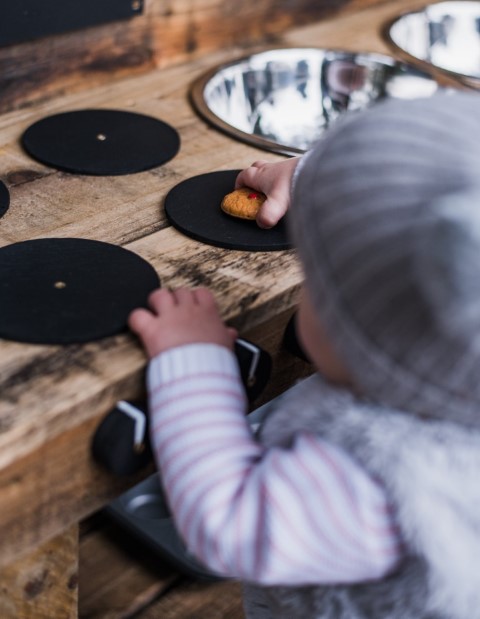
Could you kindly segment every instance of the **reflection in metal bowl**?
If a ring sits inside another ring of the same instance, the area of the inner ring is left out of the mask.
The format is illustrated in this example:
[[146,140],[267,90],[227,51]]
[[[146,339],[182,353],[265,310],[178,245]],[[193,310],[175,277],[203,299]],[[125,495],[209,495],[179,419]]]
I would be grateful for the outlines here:
[[386,24],[384,32],[386,40],[403,57],[427,70],[439,69],[467,84],[479,87],[480,81],[480,2],[468,1],[448,1],[429,5],[417,11],[405,14]]
[[262,52],[214,68],[196,80],[191,89],[191,99],[198,113],[213,125],[236,138],[264,149],[290,155],[303,153],[340,114],[365,108],[383,98],[412,98],[429,96],[439,89],[438,84],[427,74],[387,56],[378,54],[361,54],[312,48],[287,48]]

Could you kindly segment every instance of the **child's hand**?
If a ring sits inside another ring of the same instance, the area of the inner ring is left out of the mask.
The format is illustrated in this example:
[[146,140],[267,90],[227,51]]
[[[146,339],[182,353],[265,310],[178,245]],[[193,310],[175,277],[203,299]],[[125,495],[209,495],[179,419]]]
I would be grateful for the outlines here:
[[290,203],[291,180],[299,158],[295,157],[284,161],[269,163],[261,160],[253,163],[250,167],[245,169],[237,176],[235,189],[246,186],[266,194],[267,199],[261,207],[256,219],[258,225],[263,228],[272,228],[284,216],[289,207]]
[[151,358],[171,348],[193,343],[213,343],[224,346],[232,350],[237,333],[235,329],[226,327],[221,318],[213,294],[205,288],[191,289],[181,288],[174,291],[170,291],[166,289],[158,289],[151,294],[148,301],[151,311],[144,309],[136,309],[129,316],[128,323],[131,330],[139,336],[150,359]]

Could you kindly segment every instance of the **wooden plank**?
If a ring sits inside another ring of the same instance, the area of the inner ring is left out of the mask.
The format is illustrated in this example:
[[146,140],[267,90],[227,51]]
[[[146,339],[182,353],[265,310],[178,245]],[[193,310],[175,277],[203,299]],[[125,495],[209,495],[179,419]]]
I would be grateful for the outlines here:
[[127,21],[85,29],[77,32],[55,35],[31,42],[0,48],[0,112],[26,106],[68,92],[77,91],[159,66],[166,66],[197,58],[207,52],[274,38],[293,26],[317,21],[330,14],[368,6],[382,0],[297,0],[293,11],[291,0],[258,0],[254,2],[238,2],[234,0],[199,0],[193,2],[182,0],[150,0],[146,5],[144,14]]
[[15,562],[0,572],[0,618],[5,619],[73,619],[77,616],[78,586],[78,526],[74,525],[62,534],[44,544],[29,556]]
[[[0,461],[5,467],[0,474],[0,485],[7,508],[0,513],[0,532],[5,532],[1,561],[7,561],[22,549],[29,549],[43,539],[98,508],[133,481],[121,482],[101,473],[91,461],[89,449],[91,437],[99,420],[120,399],[137,399],[143,389],[142,370],[146,360],[132,336],[119,336],[83,346],[42,347],[5,343],[10,350],[2,365],[0,388],[2,395],[0,406],[2,424]],[[282,277],[272,283],[271,254],[248,254],[213,248],[188,240],[171,229],[166,229],[130,245],[158,268],[165,285],[208,285],[217,292],[224,314],[242,333],[269,321],[274,314],[293,309],[298,275],[291,252],[279,252],[276,261]],[[38,428],[38,419],[42,419],[42,427]],[[94,486],[95,494],[88,492]]]
[[[7,465],[23,454],[42,445],[47,437],[52,440],[61,432],[80,425],[83,421],[98,417],[98,410],[105,412],[114,405],[118,398],[131,398],[139,394],[145,358],[134,337],[127,333],[84,345],[58,346],[34,346],[2,341],[2,357],[0,361],[0,388],[2,395],[0,403],[0,465]],[[177,287],[184,285],[210,286],[216,294],[224,317],[243,334],[265,323],[268,330],[269,321],[282,311],[293,310],[300,276],[294,256],[291,252],[278,252],[275,259],[276,265],[272,272],[271,254],[262,252],[254,253],[221,250],[191,241],[169,228],[127,246],[148,260],[159,272],[164,286]],[[38,418],[42,418],[42,427],[38,427]]]
[[0,471],[1,511],[0,521],[1,543],[0,566],[8,566],[16,559],[34,551],[38,545],[97,510],[129,487],[134,485],[146,475],[153,472],[153,468],[147,468],[139,475],[121,478],[110,475],[93,462],[90,453],[90,442],[98,421],[94,419],[78,426],[45,443],[41,448]]
[[137,543],[122,531],[110,525],[107,520],[101,527],[86,535],[81,537],[80,544],[79,595],[79,619],[125,619],[145,609],[156,599],[181,580],[181,577],[160,559],[155,557],[145,546]]
[[[147,75],[55,99],[35,108],[0,117],[0,150],[2,157],[0,176],[9,186],[11,193],[11,208],[2,219],[0,227],[0,245],[38,236],[80,236],[124,244],[161,229],[166,225],[162,207],[163,198],[172,186],[190,175],[216,169],[241,168],[260,156],[258,150],[239,143],[207,126],[193,113],[187,98],[189,84],[207,68],[242,52],[237,48],[178,67],[151,72]],[[112,106],[153,115],[171,123],[180,133],[182,141],[181,152],[171,162],[154,170],[125,177],[90,177],[60,173],[34,161],[24,153],[19,143],[20,135],[30,124],[48,114],[71,109]],[[318,45],[368,51],[388,51],[378,33],[380,21],[376,16],[387,18],[409,2],[404,1],[391,4],[397,7],[378,7],[336,20],[328,20],[314,26],[290,33],[284,37],[285,43],[292,45]],[[273,160],[281,157],[261,154]]]
[[79,600],[79,619],[151,619],[155,618],[196,619],[234,619],[242,617],[240,585],[230,582],[196,582],[179,574],[144,545],[137,542],[101,516],[101,524],[80,539]]
[[241,597],[241,585],[236,582],[227,581],[212,583],[190,582],[186,581],[170,590],[157,601],[153,603],[142,612],[137,615],[137,619],[244,619]]
[[5,96],[0,106],[0,112],[26,106],[68,92],[77,91],[105,80],[111,80],[154,68],[154,61],[148,17],[140,18],[134,18],[131,22],[100,26],[73,33],[57,35],[0,49],[0,58],[1,86]]
[[[193,241],[170,229],[166,229],[161,204],[164,195],[175,183],[193,173],[206,171],[214,167],[241,167],[258,157],[258,151],[211,130],[197,120],[185,100],[186,88],[193,69],[182,69],[155,73],[155,79],[140,78],[110,89],[96,89],[88,99],[94,105],[113,99],[121,101],[133,92],[144,102],[147,113],[159,88],[174,80],[165,109],[175,108],[185,147],[172,164],[151,172],[127,177],[94,178],[82,177],[55,172],[44,173],[27,158],[17,144],[18,124],[27,125],[29,119],[41,116],[47,106],[30,114],[23,112],[0,118],[0,125],[7,178],[14,181],[11,208],[0,224],[0,245],[28,238],[51,236],[81,236],[123,244],[142,255],[156,267],[165,285],[214,285],[223,297],[222,304],[227,304],[226,294],[232,295],[225,310],[225,318],[237,315],[258,296],[258,286],[270,287],[270,255],[219,250]],[[101,394],[105,380],[119,385],[125,398],[130,388],[124,378],[131,372],[140,372],[145,360],[131,338],[119,337],[81,347],[48,347],[2,342],[0,424],[1,464],[12,459],[5,448],[24,423],[23,442],[18,441],[14,450],[17,456],[28,451],[30,441],[63,430],[58,424],[63,410],[75,410],[75,417],[64,418],[68,426],[91,416],[90,394],[96,392],[94,405],[108,410],[120,392],[111,387],[106,401]],[[277,295],[298,278],[291,254],[278,256],[278,266],[289,273],[277,291]],[[244,317],[240,328],[253,326],[263,319],[259,314]],[[40,432],[31,430],[40,414],[44,424]],[[80,97],[70,96],[56,105],[68,105]],[[258,299],[258,309],[267,297],[268,293]],[[285,307],[292,306],[292,298],[285,298]],[[127,244],[133,238],[139,237],[138,242]],[[150,232],[156,227],[161,229],[154,234]]]
[[[28,549],[69,524],[95,510],[134,480],[116,480],[98,470],[90,456],[90,441],[99,420],[120,399],[137,399],[143,389],[142,370],[146,360],[131,336],[118,336],[81,347],[37,347],[26,364],[23,356],[16,357],[15,352],[25,352],[25,347],[11,343],[10,363],[3,366],[2,397],[0,407],[3,430],[0,434],[1,454],[0,486],[5,507],[0,513],[0,537],[3,541],[1,561],[7,561],[22,549]],[[247,282],[243,263],[247,258],[242,252],[224,252],[219,262],[217,252],[206,246],[186,245],[181,235],[173,234],[162,244],[167,247],[162,269],[166,285],[208,285],[217,291],[226,318],[233,317],[232,323],[248,335],[254,327],[267,323],[266,332],[273,315],[292,310],[295,300],[296,275],[289,266],[293,258],[288,252],[278,256],[278,266],[285,275],[277,281],[271,282],[270,257],[260,253],[248,258],[257,275],[254,283]],[[137,243],[156,267],[161,258],[153,253],[159,245],[154,235]],[[198,262],[189,267],[188,252],[196,251]],[[168,234],[169,228],[157,235]],[[38,419],[43,420],[40,429]]]
[[[157,71],[148,76],[127,80],[109,88],[101,87],[81,96],[70,95],[30,111],[0,117],[0,147],[2,154],[1,175],[11,190],[11,205],[0,226],[0,245],[29,238],[48,236],[81,236],[115,243],[124,244],[162,229],[166,224],[162,206],[164,196],[176,184],[193,173],[200,173],[217,168],[241,168],[258,157],[258,150],[238,143],[206,126],[194,113],[188,101],[187,94],[190,82],[211,63],[204,61],[179,68]],[[112,101],[114,106],[159,117],[176,128],[180,133],[182,144],[179,154],[165,165],[140,174],[112,177],[92,177],[57,172],[32,160],[22,149],[19,140],[24,130],[38,119],[54,112],[85,107],[112,107]],[[228,57],[224,52],[218,59]]]

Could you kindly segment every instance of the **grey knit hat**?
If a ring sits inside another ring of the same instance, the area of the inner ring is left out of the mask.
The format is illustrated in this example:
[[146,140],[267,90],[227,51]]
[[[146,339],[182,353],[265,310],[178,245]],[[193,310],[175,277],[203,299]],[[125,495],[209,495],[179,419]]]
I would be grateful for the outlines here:
[[304,267],[307,288],[336,349],[367,397],[380,404],[471,425],[480,423],[480,94],[443,93],[427,99],[387,101],[364,112],[350,115],[329,130],[321,142],[303,159],[297,176],[289,220],[295,244]]

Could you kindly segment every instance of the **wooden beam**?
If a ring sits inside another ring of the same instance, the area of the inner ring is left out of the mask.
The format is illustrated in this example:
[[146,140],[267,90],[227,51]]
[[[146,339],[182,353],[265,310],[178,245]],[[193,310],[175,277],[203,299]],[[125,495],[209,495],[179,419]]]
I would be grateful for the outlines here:
[[187,581],[171,590],[157,601],[153,603],[135,618],[138,619],[244,619],[241,592],[241,585],[237,582],[225,581],[214,583],[191,582]]
[[0,618],[5,619],[72,619],[77,618],[78,588],[78,526],[74,525],[60,535],[42,545],[29,555],[0,570]]
[[79,617],[87,619],[124,619],[142,611],[160,596],[182,579],[162,558],[155,556],[145,545],[140,544],[121,529],[102,519],[101,526],[80,537],[79,602]]
[[211,51],[273,40],[292,26],[311,23],[340,12],[346,12],[380,3],[387,0],[297,0],[293,9],[291,0],[259,0],[239,2],[235,0],[149,0],[143,14],[128,20],[52,36],[29,42],[0,48],[0,113],[19,108],[69,92],[78,91],[151,69],[155,66],[167,66],[194,59]]

